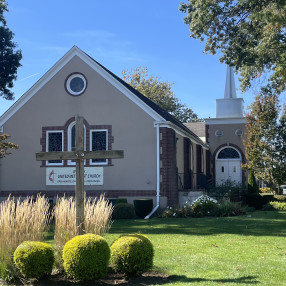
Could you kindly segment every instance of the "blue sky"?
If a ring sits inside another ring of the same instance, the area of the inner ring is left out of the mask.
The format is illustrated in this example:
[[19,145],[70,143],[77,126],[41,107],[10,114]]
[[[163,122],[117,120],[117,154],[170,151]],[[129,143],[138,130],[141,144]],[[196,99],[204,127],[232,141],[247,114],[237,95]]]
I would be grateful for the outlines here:
[[[215,117],[216,99],[223,97],[226,71],[226,66],[220,63],[218,56],[207,55],[203,53],[204,44],[189,37],[188,26],[183,22],[184,14],[178,10],[180,0],[111,0],[107,1],[97,0],[74,1],[76,0],[55,0],[43,1],[35,0],[7,0],[10,12],[5,14],[8,26],[15,34],[14,40],[23,53],[22,66],[18,71],[18,78],[14,85],[15,101],[26,91],[74,45],[76,45],[107,68],[120,77],[123,69],[133,69],[139,66],[147,67],[150,75],[157,76],[162,80],[174,83],[173,90],[176,96],[195,111],[202,118]],[[245,107],[253,100],[255,91],[253,90],[245,95],[241,95],[237,80],[237,97],[244,96]],[[0,116],[14,103],[0,98]]]

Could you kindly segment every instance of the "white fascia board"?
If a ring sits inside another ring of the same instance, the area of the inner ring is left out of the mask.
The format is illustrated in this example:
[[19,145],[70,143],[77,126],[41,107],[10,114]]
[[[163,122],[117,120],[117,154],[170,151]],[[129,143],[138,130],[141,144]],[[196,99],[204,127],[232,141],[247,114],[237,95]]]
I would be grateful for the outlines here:
[[195,138],[185,131],[180,128],[176,125],[171,122],[167,121],[163,121],[165,122],[154,122],[154,126],[155,128],[158,124],[160,128],[161,127],[165,127],[173,129],[176,133],[183,137],[190,139],[190,141],[196,144],[197,144],[201,145],[204,149],[209,150],[209,147],[200,140],[201,139]]
[[208,125],[225,124],[246,124],[246,118],[244,117],[238,117],[236,118],[209,118],[205,119],[205,124]]
[[75,56],[77,56],[97,72],[105,79],[115,87],[136,104],[156,121],[162,121],[165,119],[135,95],[119,82],[111,75],[100,66],[91,58],[79,49],[78,47],[74,46],[51,68],[25,93],[0,117],[0,126],[2,125],[10,118],[37,92],[58,72]]
[[64,56],[51,68],[26,92],[0,117],[0,125],[4,124],[7,120],[13,116],[21,107],[33,97],[36,92],[37,92],[61,69],[75,56],[78,49],[78,48],[74,46],[68,53]]

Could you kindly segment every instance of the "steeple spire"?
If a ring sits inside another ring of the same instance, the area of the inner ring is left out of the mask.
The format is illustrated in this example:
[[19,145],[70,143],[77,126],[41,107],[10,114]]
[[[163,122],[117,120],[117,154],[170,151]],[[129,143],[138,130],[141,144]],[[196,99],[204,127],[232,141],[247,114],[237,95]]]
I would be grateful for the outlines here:
[[229,66],[227,66],[226,80],[225,87],[224,99],[237,98],[236,95],[235,84],[233,68]]
[[243,98],[237,98],[236,94],[234,77],[234,73],[232,67],[227,66],[227,70],[225,88],[224,98],[222,99],[217,99],[216,102],[216,118],[238,118],[243,117],[243,102],[244,102]]

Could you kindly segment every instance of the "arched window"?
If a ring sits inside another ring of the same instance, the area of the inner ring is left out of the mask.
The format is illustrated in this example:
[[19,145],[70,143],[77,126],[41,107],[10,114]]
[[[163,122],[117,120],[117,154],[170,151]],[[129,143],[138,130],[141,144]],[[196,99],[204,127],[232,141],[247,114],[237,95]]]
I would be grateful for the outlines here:
[[217,159],[240,159],[240,155],[239,155],[238,151],[233,148],[228,147],[223,149],[219,152],[219,153],[217,157]]
[[[68,130],[68,151],[74,151],[76,150],[75,135],[76,137],[75,126],[75,122],[73,122],[69,125]],[[84,150],[86,150],[86,129],[84,125]],[[68,162],[69,165],[75,165],[75,162],[70,160]]]

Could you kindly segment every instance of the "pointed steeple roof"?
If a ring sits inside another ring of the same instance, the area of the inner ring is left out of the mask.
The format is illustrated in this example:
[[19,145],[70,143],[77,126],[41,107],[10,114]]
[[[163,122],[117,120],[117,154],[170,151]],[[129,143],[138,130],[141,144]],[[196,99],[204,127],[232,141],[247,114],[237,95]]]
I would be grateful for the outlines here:
[[243,102],[244,102],[243,98],[237,98],[236,94],[233,68],[229,66],[227,66],[225,89],[224,98],[222,99],[217,99],[216,102],[216,118],[239,118],[243,117]]
[[227,99],[233,98],[237,98],[236,93],[235,87],[234,72],[232,67],[228,66],[227,65],[226,81],[225,85],[225,89],[224,98]]

